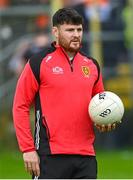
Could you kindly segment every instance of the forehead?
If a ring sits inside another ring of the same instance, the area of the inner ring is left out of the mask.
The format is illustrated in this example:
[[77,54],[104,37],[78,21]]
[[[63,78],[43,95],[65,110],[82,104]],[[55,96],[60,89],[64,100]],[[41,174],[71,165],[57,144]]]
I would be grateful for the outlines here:
[[74,28],[75,29],[84,27],[82,25],[82,24],[77,25],[73,24],[69,24],[65,23],[61,25],[59,25],[59,28],[63,29]]

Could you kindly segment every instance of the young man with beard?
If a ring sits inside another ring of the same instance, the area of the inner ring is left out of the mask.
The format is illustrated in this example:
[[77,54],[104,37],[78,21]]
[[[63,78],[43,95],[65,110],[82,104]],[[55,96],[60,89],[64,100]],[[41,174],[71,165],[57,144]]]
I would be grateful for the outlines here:
[[[31,58],[25,67],[18,81],[18,82],[14,99],[13,110],[14,123],[17,137],[20,149],[23,153],[23,157],[26,170],[34,177],[42,179],[56,178],[69,179],[88,178],[95,179],[97,176],[97,165],[93,143],[95,138],[93,127],[93,124],[88,114],[88,105],[92,97],[96,94],[104,90],[101,73],[97,61],[90,57],[85,56],[80,50],[83,32],[83,19],[74,9],[68,8],[64,8],[58,10],[53,17],[53,26],[52,31],[56,41],[52,43],[51,47]],[[29,115],[30,107],[33,102],[35,106],[35,135],[33,140],[31,132]],[[95,125],[101,131],[109,131],[115,128],[115,125],[101,126]]]

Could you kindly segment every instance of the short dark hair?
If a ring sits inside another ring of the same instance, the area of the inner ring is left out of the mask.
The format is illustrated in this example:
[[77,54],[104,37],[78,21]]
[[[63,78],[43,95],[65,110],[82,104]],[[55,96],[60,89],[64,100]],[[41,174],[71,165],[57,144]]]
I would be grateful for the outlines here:
[[71,8],[64,8],[60,9],[57,11],[56,12],[53,16],[52,20],[53,26],[63,25],[64,23],[68,24],[72,24],[77,25],[82,24],[83,26],[83,19],[82,17],[75,9]]

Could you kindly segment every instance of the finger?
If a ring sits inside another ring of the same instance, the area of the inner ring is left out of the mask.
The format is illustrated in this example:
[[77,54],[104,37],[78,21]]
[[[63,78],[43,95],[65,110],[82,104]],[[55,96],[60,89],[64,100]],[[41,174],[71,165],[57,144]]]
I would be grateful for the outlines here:
[[32,175],[33,174],[32,163],[31,162],[27,162],[27,172],[28,172]]
[[95,125],[96,128],[100,130],[100,126],[99,125]]
[[31,173],[32,169],[32,167],[29,162],[24,162],[25,166],[25,170],[30,173]]
[[101,132],[104,132],[106,129],[104,123],[101,127]]
[[24,162],[25,170],[28,171],[28,163],[26,162]]
[[36,163],[34,162],[32,162],[32,171],[35,176],[36,176]]
[[107,131],[111,131],[112,129],[112,128],[111,124],[108,124],[107,127]]
[[101,132],[102,132],[102,125],[99,125],[95,123],[96,128]]
[[32,170],[35,176],[40,176],[40,172],[39,163],[38,162],[34,162],[33,164],[32,162]]
[[39,163],[36,163],[36,176],[40,176],[40,170]]
[[112,126],[112,130],[115,130],[116,126],[116,123],[113,123]]
[[101,131],[101,126],[102,125],[94,124],[96,128],[100,131]]

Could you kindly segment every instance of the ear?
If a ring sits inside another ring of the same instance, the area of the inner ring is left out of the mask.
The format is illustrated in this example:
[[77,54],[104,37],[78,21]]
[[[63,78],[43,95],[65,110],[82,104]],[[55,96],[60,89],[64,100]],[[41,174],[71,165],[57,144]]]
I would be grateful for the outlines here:
[[52,29],[52,34],[56,37],[54,38],[58,39],[59,33],[58,27],[54,26]]

